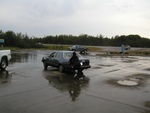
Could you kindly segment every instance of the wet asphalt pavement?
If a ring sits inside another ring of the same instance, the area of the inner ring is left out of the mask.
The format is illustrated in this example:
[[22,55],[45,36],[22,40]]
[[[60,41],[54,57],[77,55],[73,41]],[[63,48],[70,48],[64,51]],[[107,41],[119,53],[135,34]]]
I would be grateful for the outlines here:
[[32,50],[30,51],[12,51],[12,58],[10,64],[7,68],[6,71],[0,72],[0,113],[150,113],[150,57],[138,56],[97,56],[93,54],[95,53],[83,56],[90,59],[91,64],[91,68],[83,71],[85,78],[80,80],[74,79],[71,73],[61,73],[56,69],[48,66],[48,70],[44,70],[43,65],[41,59],[44,55],[50,53],[51,51]]

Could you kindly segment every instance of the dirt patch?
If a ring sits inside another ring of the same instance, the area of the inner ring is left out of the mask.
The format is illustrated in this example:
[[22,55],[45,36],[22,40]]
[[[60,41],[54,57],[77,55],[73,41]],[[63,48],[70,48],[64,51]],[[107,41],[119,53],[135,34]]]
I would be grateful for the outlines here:
[[108,65],[100,64],[97,66],[92,66],[92,69],[100,69],[104,67],[110,67],[114,65]]
[[114,65],[109,65],[99,64],[99,66],[106,67],[110,67]]
[[121,70],[120,69],[114,69],[116,70],[112,70],[104,73],[109,73],[117,71]]
[[145,103],[145,107],[146,107],[150,108],[150,101],[148,101]]
[[103,67],[97,66],[94,67],[93,65],[92,69],[101,69]]
[[148,68],[144,70],[150,71],[150,68]]
[[126,60],[122,62],[126,63],[131,63],[139,61],[137,60]]

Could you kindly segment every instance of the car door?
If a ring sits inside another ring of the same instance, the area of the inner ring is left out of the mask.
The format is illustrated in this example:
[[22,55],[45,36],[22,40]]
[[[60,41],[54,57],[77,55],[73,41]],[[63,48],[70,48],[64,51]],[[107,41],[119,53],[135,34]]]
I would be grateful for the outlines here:
[[52,53],[49,57],[48,64],[54,67],[58,67],[59,64],[61,59],[61,52],[56,52]]
[[55,61],[56,52],[54,52],[48,56],[47,63],[51,66],[56,66],[54,65]]
[[51,66],[53,66],[53,61],[54,55],[57,53],[54,52],[50,54],[46,59],[47,64]]
[[53,65],[56,67],[58,67],[61,59],[61,52],[56,52],[56,53],[53,59]]

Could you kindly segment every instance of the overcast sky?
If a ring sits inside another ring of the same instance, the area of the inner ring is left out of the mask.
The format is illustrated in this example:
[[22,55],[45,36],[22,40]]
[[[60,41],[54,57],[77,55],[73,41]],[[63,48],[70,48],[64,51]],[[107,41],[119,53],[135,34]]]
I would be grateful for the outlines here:
[[68,35],[71,34],[77,36],[81,34],[86,34],[96,36],[101,34],[105,37],[111,38],[112,36],[121,35],[137,34],[143,37],[150,38],[150,0],[0,0],[0,30],[5,31],[11,30],[17,33],[27,34],[29,36],[42,37],[50,35],[57,35],[64,34]]

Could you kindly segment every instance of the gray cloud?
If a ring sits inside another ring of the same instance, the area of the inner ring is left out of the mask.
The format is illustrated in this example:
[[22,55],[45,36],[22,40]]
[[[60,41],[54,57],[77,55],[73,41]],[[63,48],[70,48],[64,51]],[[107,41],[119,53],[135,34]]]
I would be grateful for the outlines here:
[[150,37],[149,28],[150,30],[150,15],[149,17],[150,12],[149,8],[150,4],[150,0],[105,0],[107,1],[99,0],[0,0],[0,13],[1,11],[0,21],[1,29],[6,31],[11,30],[15,32],[19,32],[26,33],[30,36],[40,36],[42,37],[46,35],[53,35],[66,34],[79,35],[82,33],[93,35],[103,34],[104,36],[111,37],[117,35],[139,34],[141,36],[146,37]]

